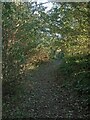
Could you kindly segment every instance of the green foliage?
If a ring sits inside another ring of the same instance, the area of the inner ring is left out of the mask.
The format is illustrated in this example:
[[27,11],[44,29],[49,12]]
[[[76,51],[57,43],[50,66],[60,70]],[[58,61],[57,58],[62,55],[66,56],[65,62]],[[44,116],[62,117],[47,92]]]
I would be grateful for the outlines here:
[[[26,51],[28,46],[26,44],[27,40],[23,39],[23,41],[22,42],[20,39],[21,35],[21,32],[19,32],[23,28],[20,28],[20,25],[23,25],[25,21],[23,19],[22,13],[20,13],[19,8],[19,6],[14,3],[4,3],[3,6],[3,17],[2,15],[3,23],[3,52],[2,50],[3,54],[3,70],[2,68],[3,76],[3,94],[5,95],[10,94],[8,95],[12,94],[11,95],[15,94],[16,88],[17,86],[21,81],[25,75],[24,74],[23,68],[24,66],[26,57],[25,52]],[[21,6],[20,9],[23,10],[23,14],[25,14],[26,16],[27,8],[26,10],[25,5],[19,5]],[[18,32],[19,33],[19,37],[18,34]],[[23,42],[24,40],[25,42],[24,41],[24,45]]]
[[[41,11],[43,7],[39,8],[38,11],[36,10],[34,11],[40,12],[40,14],[43,14],[39,17],[38,15],[34,14],[33,13],[33,3],[28,4],[26,3],[14,4],[16,3],[3,3],[3,13],[2,17],[3,23],[2,29],[3,27],[3,51],[2,49],[3,55],[3,70],[2,68],[3,76],[3,94],[5,95],[9,94],[9,95],[14,93],[16,91],[18,84],[20,84],[25,77],[25,71],[27,67],[25,66],[29,63],[26,62],[29,61],[29,58],[33,58],[33,55],[34,57],[36,53],[38,48],[40,49],[43,46],[45,46],[45,43],[43,39],[44,35],[41,35],[40,29],[42,28],[39,26],[44,26],[44,22],[43,24],[41,19],[41,22],[39,19],[42,15],[42,19],[44,13],[42,12]],[[44,61],[44,56],[43,58],[40,54],[40,57],[37,55],[34,61],[39,62]],[[8,94],[7,92],[8,90]]]
[[[61,7],[58,7],[58,11],[60,11],[63,16],[62,15],[62,20],[61,34],[61,41],[62,39],[61,45],[59,44],[64,53],[64,59],[57,73],[58,78],[57,76],[58,81],[61,77],[59,76],[63,76],[64,78],[64,82],[66,83],[70,82],[68,83],[76,90],[81,93],[87,93],[87,91],[90,92],[89,78],[90,70],[89,72],[90,61],[89,63],[90,59],[89,39],[90,37],[88,33],[89,27],[89,21],[88,12],[90,8],[88,8],[86,3],[82,3],[82,5],[78,3],[72,4],[74,3],[68,4],[69,3],[65,4],[61,4]],[[59,23],[61,21],[60,19]],[[55,14],[56,10],[54,13]],[[68,85],[67,83],[66,86]]]
[[[36,68],[36,66],[44,63],[54,58],[60,60],[61,62],[60,68],[57,71],[57,79],[60,80],[62,76],[64,82],[67,86],[70,82],[70,84],[74,89],[75,90],[79,92],[84,93],[90,92],[90,88],[89,81],[90,73],[89,69],[90,63],[90,48],[89,50],[90,45],[89,41],[90,37],[88,32],[89,30],[89,20],[90,6],[86,3],[56,3],[46,14],[45,10],[46,8],[42,5],[37,5],[37,3],[23,3],[18,4],[12,3],[3,3],[2,25],[3,41],[2,54],[3,52],[3,70],[2,68],[3,76],[3,94],[5,95],[10,94],[8,95],[13,95],[18,87],[25,78],[25,72],[29,70],[30,65],[34,64]],[[58,50],[62,50],[59,52],[58,54]]]
[[[57,52],[58,49],[61,49],[63,54],[67,57],[69,61],[70,56],[77,56],[77,54],[86,54],[90,53],[89,48],[89,40],[88,31],[89,27],[88,20],[88,14],[89,8],[87,8],[87,3],[81,3],[83,4],[75,3],[75,5],[72,3],[67,3],[55,4],[51,10],[47,13],[45,13],[45,9],[43,5],[37,6],[37,4],[35,3],[18,4],[12,3],[4,3],[3,6],[3,44],[4,48],[3,51],[3,62],[5,61],[5,64],[9,65],[9,63],[7,63],[4,59],[8,59],[8,58],[12,59],[13,63],[11,64],[18,64],[19,70],[17,73],[19,74],[20,69],[20,65],[24,67],[25,62],[28,57],[32,56],[33,52],[30,51],[38,51],[34,49],[45,47],[49,50],[49,55],[50,53],[51,58],[53,58]],[[70,64],[74,63],[73,57],[71,61],[70,59]],[[71,67],[68,71],[72,70]],[[17,68],[16,66],[16,70],[17,72]]]
[[[89,95],[90,91],[90,82],[89,84],[90,73],[89,68],[90,64],[90,60],[89,55],[84,55],[86,56],[82,55],[77,55],[79,56],[76,56],[65,58],[65,60],[61,65],[58,72],[57,71],[58,80],[60,75],[61,77],[61,74],[64,78],[64,83],[62,84],[66,84],[66,86],[69,84],[69,86],[70,86],[80,94],[82,94]],[[65,83],[69,83],[67,84]]]

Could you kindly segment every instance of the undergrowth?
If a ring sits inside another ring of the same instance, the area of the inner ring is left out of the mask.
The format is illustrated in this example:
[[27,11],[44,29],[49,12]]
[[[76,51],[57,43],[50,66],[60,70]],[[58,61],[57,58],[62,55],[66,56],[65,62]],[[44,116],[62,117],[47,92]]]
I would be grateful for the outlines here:
[[90,63],[90,59],[89,55],[77,55],[79,56],[68,57],[64,58],[62,63],[59,68],[57,72],[57,79],[60,80],[61,75],[63,78],[63,86],[69,89],[70,88],[71,88],[78,93],[78,95],[82,96],[82,95],[87,98],[88,98],[88,102],[90,105],[90,94],[89,96],[90,90],[90,81],[89,83],[90,73],[89,69]]

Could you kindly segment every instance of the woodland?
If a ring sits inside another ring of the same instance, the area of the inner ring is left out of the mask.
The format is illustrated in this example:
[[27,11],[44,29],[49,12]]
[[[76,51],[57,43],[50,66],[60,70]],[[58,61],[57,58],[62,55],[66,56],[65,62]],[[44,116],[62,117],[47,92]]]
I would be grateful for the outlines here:
[[90,34],[89,36],[90,28],[90,4],[85,2],[79,3],[78,2],[72,3],[52,3],[52,8],[47,11],[47,7],[44,6],[44,4],[37,4],[37,2],[15,3],[9,3],[7,2],[2,4],[2,73],[3,77],[2,81],[3,91],[2,101],[3,119],[6,118],[12,119],[13,118],[19,118],[19,119],[32,117],[31,118],[82,118],[86,119],[90,117],[88,106],[90,105],[90,84],[89,80],[90,76]]

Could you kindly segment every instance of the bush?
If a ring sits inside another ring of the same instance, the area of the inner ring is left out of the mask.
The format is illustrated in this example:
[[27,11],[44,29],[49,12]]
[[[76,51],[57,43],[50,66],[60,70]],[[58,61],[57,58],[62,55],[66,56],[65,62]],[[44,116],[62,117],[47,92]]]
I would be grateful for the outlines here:
[[89,55],[84,55],[86,56],[82,55],[84,56],[77,56],[69,57],[65,59],[65,62],[63,62],[58,70],[57,74],[58,78],[58,80],[61,75],[64,77],[64,82],[68,82],[69,80],[69,82],[74,89],[75,90],[79,93],[82,94],[80,93],[85,94],[83,93],[88,94],[90,91],[89,79],[90,77],[90,70],[89,72],[90,60]]

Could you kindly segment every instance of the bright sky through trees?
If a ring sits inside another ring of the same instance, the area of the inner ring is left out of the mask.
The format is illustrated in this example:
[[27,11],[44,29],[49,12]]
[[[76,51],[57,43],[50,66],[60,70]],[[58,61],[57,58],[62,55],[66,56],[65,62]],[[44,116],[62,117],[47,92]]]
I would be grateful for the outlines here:
[[34,0],[32,1],[37,1],[38,5],[40,3],[45,3],[47,4],[44,4],[45,7],[47,7],[46,12],[51,9],[53,5],[51,5],[53,4],[49,2],[50,3],[47,3],[45,2],[48,2],[48,0]]

